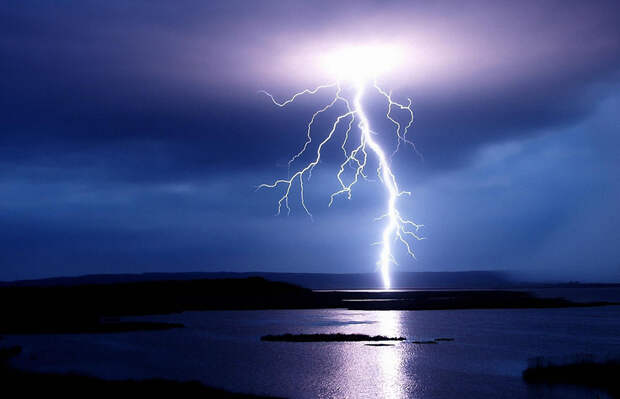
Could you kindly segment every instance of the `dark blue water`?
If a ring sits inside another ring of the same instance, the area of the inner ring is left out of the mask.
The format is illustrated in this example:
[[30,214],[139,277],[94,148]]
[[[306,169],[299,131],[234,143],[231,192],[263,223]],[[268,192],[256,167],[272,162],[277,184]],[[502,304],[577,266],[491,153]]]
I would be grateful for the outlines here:
[[[374,311],[320,310],[186,312],[181,314],[149,317],[144,319],[185,323],[186,328],[159,332],[139,332],[116,334],[15,336],[7,337],[7,342],[24,345],[25,353],[15,362],[18,367],[48,371],[74,371],[109,378],[128,378],[163,377],[184,380],[200,380],[206,384],[235,391],[298,398],[416,398],[547,397],[551,398],[592,397],[592,393],[584,390],[528,386],[520,378],[529,358],[540,356],[562,357],[580,353],[608,356],[620,355],[620,306],[592,308],[499,310],[422,311]],[[427,345],[403,342],[387,347],[372,347],[359,342],[343,343],[304,343],[260,342],[260,335],[287,333],[357,333],[407,336],[408,341],[450,337],[455,341]]]

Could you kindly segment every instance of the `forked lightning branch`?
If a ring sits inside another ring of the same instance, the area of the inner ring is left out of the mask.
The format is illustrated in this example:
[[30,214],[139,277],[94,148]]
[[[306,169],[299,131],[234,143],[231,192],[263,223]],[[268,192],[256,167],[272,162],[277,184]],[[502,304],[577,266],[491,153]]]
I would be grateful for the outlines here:
[[[408,139],[407,135],[413,123],[414,117],[411,98],[405,104],[394,100],[391,93],[381,88],[377,83],[376,76],[382,69],[380,63],[382,59],[387,62],[388,54],[378,54],[365,48],[354,48],[348,51],[339,52],[331,61],[338,78],[337,82],[298,92],[288,99],[279,101],[268,92],[262,91],[279,107],[285,107],[303,96],[316,94],[320,91],[333,91],[333,95],[324,106],[314,112],[306,127],[306,141],[299,151],[288,161],[289,175],[268,184],[261,184],[259,188],[278,188],[282,190],[282,195],[277,204],[278,215],[284,207],[290,213],[289,201],[294,187],[299,187],[299,199],[304,210],[308,215],[312,216],[305,199],[304,188],[314,169],[319,163],[325,146],[336,140],[338,129],[345,129],[340,144],[343,156],[336,177],[340,188],[331,194],[328,205],[329,207],[340,197],[351,198],[354,186],[362,180],[368,180],[369,174],[367,168],[369,157],[374,157],[377,165],[376,174],[385,191],[386,205],[382,215],[377,218],[384,226],[380,242],[381,250],[377,264],[380,271],[385,289],[391,288],[390,273],[390,266],[397,263],[393,253],[392,244],[396,242],[402,244],[410,256],[415,258],[412,242],[423,239],[419,234],[422,225],[409,220],[401,214],[397,206],[398,199],[412,194],[400,188],[391,166],[391,157],[404,145],[409,145],[415,150],[414,144]],[[369,90],[374,90],[385,99],[387,112],[385,116],[393,126],[396,137],[396,145],[392,152],[386,152],[374,138],[379,133],[372,130],[371,124],[363,106],[364,95]],[[331,121],[329,130],[324,133],[324,138],[313,146],[313,139],[315,122],[326,113],[338,106],[344,111]],[[295,167],[306,155],[310,159],[299,167]],[[352,175],[345,173],[346,168],[352,168]],[[399,115],[405,114],[405,118],[395,116],[397,110]],[[307,155],[313,147],[317,149]]]

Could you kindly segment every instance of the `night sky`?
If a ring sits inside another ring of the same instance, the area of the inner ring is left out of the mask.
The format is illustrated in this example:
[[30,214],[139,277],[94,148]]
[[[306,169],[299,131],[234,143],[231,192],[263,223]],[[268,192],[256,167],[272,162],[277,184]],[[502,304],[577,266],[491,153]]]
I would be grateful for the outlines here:
[[[306,186],[313,222],[293,200],[291,215],[274,216],[281,191],[255,190],[258,185],[287,175],[286,162],[304,143],[306,122],[328,96],[307,97],[287,109],[278,109],[258,90],[267,89],[280,98],[326,82],[315,62],[322,53],[340,45],[376,42],[408,44],[408,63],[384,81],[399,99],[413,98],[416,123],[410,133],[424,159],[407,148],[397,154],[392,165],[402,187],[414,195],[399,202],[403,212],[424,226],[426,240],[415,243],[416,261],[397,250],[400,271],[518,270],[527,278],[593,281],[620,281],[620,4],[616,1],[240,1],[4,1],[0,8],[0,280],[97,273],[126,273],[156,271],[374,272],[382,224],[372,220],[382,212],[385,194],[378,182],[360,182],[349,201],[342,197],[328,209],[329,194],[337,188],[338,147],[335,143]],[[381,103],[369,101],[369,111],[377,121],[385,111]]]

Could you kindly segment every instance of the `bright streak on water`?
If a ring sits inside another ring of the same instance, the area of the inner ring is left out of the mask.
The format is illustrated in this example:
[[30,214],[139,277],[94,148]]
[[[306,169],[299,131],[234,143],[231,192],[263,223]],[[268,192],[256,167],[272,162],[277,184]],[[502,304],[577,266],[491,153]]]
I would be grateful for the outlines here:
[[[403,353],[396,345],[392,347],[376,348],[379,349],[386,349],[378,352],[378,364],[382,374],[380,379],[382,388],[382,397],[389,399],[398,399],[406,397],[406,393],[403,388],[402,379],[404,376],[401,369],[403,362]],[[378,316],[378,325],[384,336],[397,337],[402,335],[400,320],[402,312],[396,311],[383,311]]]

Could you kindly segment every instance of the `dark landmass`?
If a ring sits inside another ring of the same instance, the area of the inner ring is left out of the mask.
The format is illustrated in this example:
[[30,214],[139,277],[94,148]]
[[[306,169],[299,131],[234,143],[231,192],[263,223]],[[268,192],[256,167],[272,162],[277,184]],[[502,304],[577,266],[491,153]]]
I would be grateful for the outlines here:
[[577,303],[559,298],[538,298],[525,291],[481,290],[383,291],[314,291],[286,283],[268,281],[262,278],[254,277],[245,279],[205,279],[74,285],[44,286],[0,286],[0,333],[100,332],[129,331],[141,329],[161,329],[182,327],[176,324],[118,321],[110,323],[109,319],[124,316],[162,314],[198,310],[316,309],[325,308],[344,308],[354,310],[426,310],[520,308],[548,308],[609,305],[608,302]]
[[[281,273],[256,272],[239,273],[229,272],[187,272],[183,273],[151,273],[129,274],[105,274],[70,277],[57,277],[44,279],[15,281],[11,282],[0,282],[0,286],[60,286],[130,283],[156,281],[211,279],[246,279],[252,277],[259,277],[272,281],[283,282],[317,290],[372,289],[383,289],[383,283],[381,277],[378,273]],[[461,272],[393,272],[393,289],[487,289],[514,288],[519,285],[507,273],[495,271],[465,271]]]
[[529,367],[523,373],[523,378],[527,383],[536,384],[551,384],[578,385],[606,391],[613,397],[620,398],[620,361],[592,362],[594,361],[579,361],[575,363],[562,365],[549,365]]
[[389,337],[378,335],[372,336],[361,334],[346,334],[337,333],[333,334],[293,334],[271,335],[266,335],[261,337],[261,341],[273,341],[296,342],[354,342],[377,341],[403,341],[407,339],[404,337]]
[[[183,272],[179,273],[98,274],[69,277],[57,277],[41,279],[10,281],[0,281],[0,287],[9,286],[65,286],[166,281],[198,280],[203,279],[246,279],[252,277],[259,277],[272,281],[288,283],[315,290],[363,290],[382,289],[383,285],[380,275],[376,273],[286,273],[252,272],[241,273],[229,272]],[[445,290],[472,289],[583,288],[620,288],[620,283],[583,283],[576,281],[551,283],[522,281],[517,278],[518,274],[498,271],[423,272],[402,272],[394,271],[392,280],[394,289],[441,289]]]
[[73,374],[38,373],[13,368],[8,363],[9,358],[18,355],[21,350],[18,346],[9,348],[0,348],[0,385],[3,393],[11,395],[10,393],[20,397],[50,397],[54,396],[83,398],[88,396],[103,397],[190,397],[235,399],[248,398],[268,398],[263,396],[235,393],[206,386],[197,381],[182,382],[164,379],[128,380],[105,380],[93,377]]
[[309,308],[316,304],[312,291],[284,283],[270,282],[259,278],[241,279],[165,281],[109,284],[95,284],[62,286],[14,286],[0,287],[0,334],[25,333],[61,333],[102,332],[165,329],[183,326],[178,324],[144,322],[108,321],[121,316],[165,314],[193,310],[219,310]]
[[5,367],[7,367],[7,363],[9,359],[14,357],[20,354],[22,350],[20,346],[13,346],[11,347],[0,347],[0,368]]
[[[370,290],[383,289],[383,283],[379,273],[286,273],[264,272],[196,272],[162,273],[110,274],[96,274],[67,277],[56,277],[30,280],[0,281],[0,287],[13,286],[25,287],[30,286],[67,286],[165,281],[175,281],[209,279],[243,279],[258,277],[277,282],[283,282],[315,290]],[[415,289],[440,289],[444,290],[467,289],[533,289],[556,288],[620,288],[620,283],[583,283],[578,281],[560,282],[539,282],[519,280],[517,272],[487,271],[428,272],[402,272],[394,271],[392,289],[410,290]]]
[[[405,341],[406,337],[388,337],[379,335],[375,336],[370,336],[362,334],[343,334],[339,333],[331,334],[289,334],[275,335],[268,335],[261,337],[261,341],[272,341],[295,342],[354,342],[377,341]],[[419,340],[412,341],[409,343],[418,344],[436,344],[440,342],[445,342],[454,341],[454,338],[435,338],[437,339],[427,341]],[[393,346],[393,344],[378,343],[380,344],[365,344],[369,346]]]

